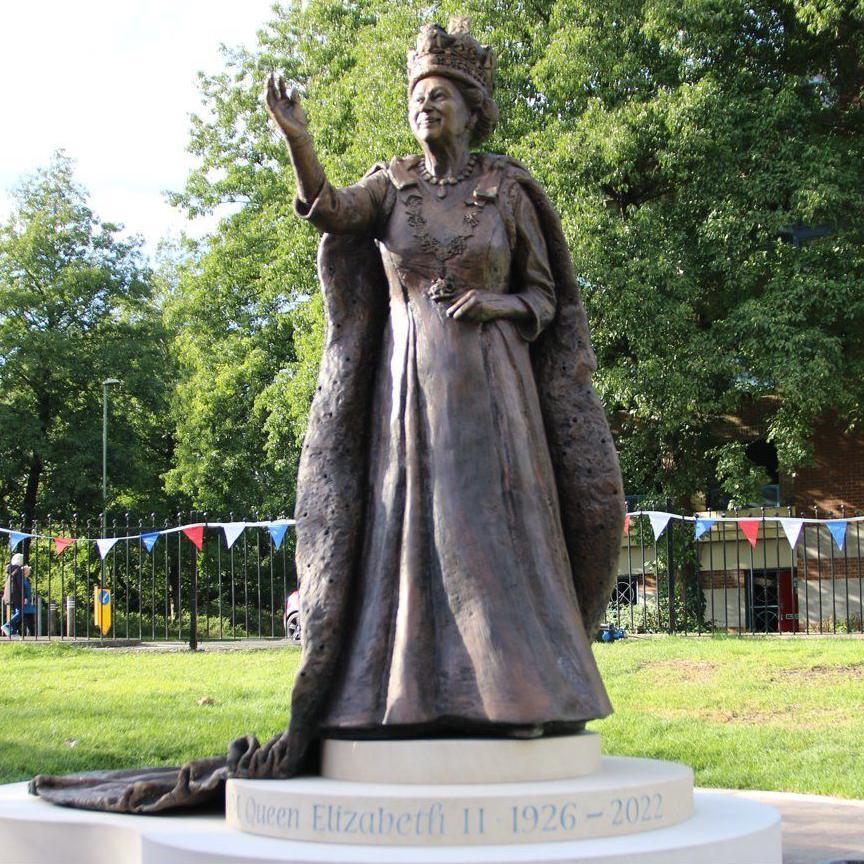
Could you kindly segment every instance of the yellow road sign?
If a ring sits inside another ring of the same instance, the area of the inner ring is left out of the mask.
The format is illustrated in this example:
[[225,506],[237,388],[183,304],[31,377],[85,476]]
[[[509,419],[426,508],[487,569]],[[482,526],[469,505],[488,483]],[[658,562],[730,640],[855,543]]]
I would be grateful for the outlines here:
[[94,590],[94,621],[95,625],[104,636],[108,633],[111,627],[112,614],[111,597],[111,592],[105,588],[101,588],[97,586]]

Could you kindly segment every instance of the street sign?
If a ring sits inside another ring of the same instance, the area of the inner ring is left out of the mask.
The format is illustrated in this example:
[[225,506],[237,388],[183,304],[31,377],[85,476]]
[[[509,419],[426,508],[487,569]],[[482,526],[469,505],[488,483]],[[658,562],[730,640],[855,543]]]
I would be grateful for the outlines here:
[[111,627],[112,610],[111,605],[111,593],[108,589],[97,587],[94,590],[94,621],[95,625],[104,636],[108,633]]

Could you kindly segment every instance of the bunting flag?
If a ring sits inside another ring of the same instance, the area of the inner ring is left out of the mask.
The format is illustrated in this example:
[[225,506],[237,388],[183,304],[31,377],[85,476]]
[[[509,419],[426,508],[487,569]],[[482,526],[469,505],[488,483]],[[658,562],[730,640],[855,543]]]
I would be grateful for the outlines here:
[[623,532],[624,536],[629,535],[630,529],[630,514],[626,512],[624,520]]
[[715,523],[717,519],[709,518],[697,518],[695,524],[695,530],[694,532],[695,540],[699,540],[702,536],[710,530]]
[[829,530],[838,548],[842,551],[844,547],[845,538],[847,527],[847,520],[830,520],[825,523]]
[[800,536],[803,524],[803,519],[791,518],[780,518],[779,520],[791,548],[794,549]]
[[271,525],[268,529],[276,550],[279,550],[287,531],[288,525],[284,523]]
[[25,539],[29,538],[33,535],[26,533],[10,531],[9,540],[10,551],[16,549],[19,544]]
[[664,512],[649,512],[648,514],[655,541],[657,541],[664,531],[672,515]]
[[755,548],[757,544],[758,533],[761,520],[758,518],[750,519],[738,519],[737,522],[740,529],[752,547]]
[[231,522],[227,523],[220,523],[224,533],[227,548],[230,549],[243,532],[247,524],[243,522]]
[[57,554],[61,555],[66,548],[74,544],[76,541],[72,538],[54,537],[53,540]]
[[140,538],[142,544],[148,552],[152,552],[153,548],[159,537],[159,532],[149,532],[141,535]]
[[182,532],[196,547],[200,551],[203,549],[203,542],[204,524],[198,524],[196,525],[188,526],[182,528]]
[[119,538],[101,538],[96,540],[97,545],[100,557],[103,560],[118,541]]

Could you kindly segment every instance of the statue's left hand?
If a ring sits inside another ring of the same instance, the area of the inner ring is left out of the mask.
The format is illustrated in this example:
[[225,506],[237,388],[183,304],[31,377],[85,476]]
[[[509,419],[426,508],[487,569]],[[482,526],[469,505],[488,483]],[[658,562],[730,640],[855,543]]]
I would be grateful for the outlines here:
[[486,322],[498,319],[507,319],[519,321],[525,321],[530,317],[530,313],[524,304],[516,297],[512,295],[489,292],[472,289],[459,297],[447,310],[447,316],[457,320],[480,322]]

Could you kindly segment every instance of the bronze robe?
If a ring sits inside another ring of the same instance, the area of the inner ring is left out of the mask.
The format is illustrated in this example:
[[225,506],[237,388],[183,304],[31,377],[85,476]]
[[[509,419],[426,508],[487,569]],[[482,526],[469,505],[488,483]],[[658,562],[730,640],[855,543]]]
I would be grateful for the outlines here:
[[[555,318],[556,292],[544,236],[536,210],[524,188],[487,156],[471,176],[438,197],[410,159],[371,173],[355,186],[340,191],[326,186],[309,208],[297,207],[322,232],[372,235],[378,241],[385,274],[389,308],[377,360],[368,425],[368,476],[362,534],[341,662],[321,725],[330,733],[346,736],[481,731],[504,734],[513,726],[572,727],[610,712],[583,625],[562,528],[559,501],[530,355],[530,345]],[[527,324],[504,320],[481,323],[448,319],[446,309],[458,295],[472,288],[517,296],[531,315]],[[431,287],[439,278],[448,280],[441,300]]]

